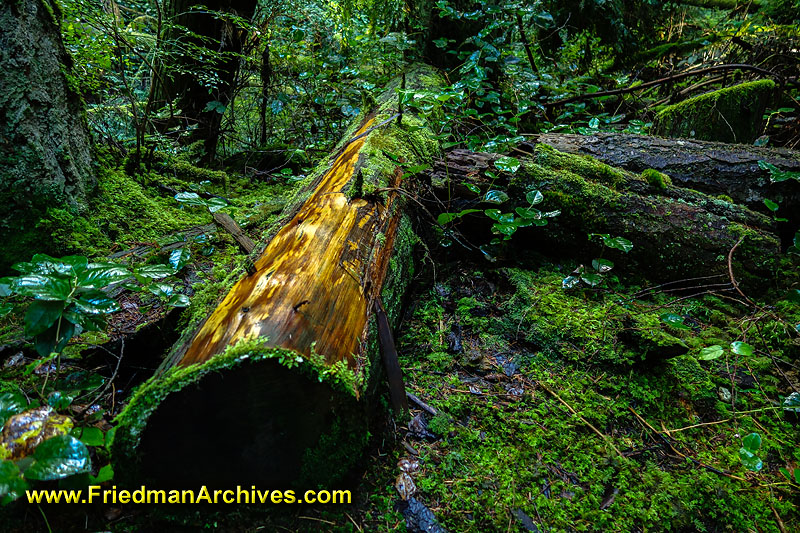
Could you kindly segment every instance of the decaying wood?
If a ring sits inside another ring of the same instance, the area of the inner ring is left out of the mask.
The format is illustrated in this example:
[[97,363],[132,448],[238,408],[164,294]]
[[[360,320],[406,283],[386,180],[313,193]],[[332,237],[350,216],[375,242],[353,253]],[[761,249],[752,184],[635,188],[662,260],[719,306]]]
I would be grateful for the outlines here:
[[228,214],[220,212],[215,212],[213,215],[214,221],[221,227],[227,231],[247,254],[250,254],[255,249],[256,245],[254,241],[244,233],[241,227]]
[[[733,263],[739,284],[752,286],[770,278],[780,251],[779,241],[774,233],[774,223],[764,215],[695,191],[669,186],[662,188],[651,185],[636,175],[607,168],[574,169],[565,157],[583,161],[583,157],[560,154],[548,146],[539,145],[532,157],[522,159],[522,165],[510,181],[485,177],[486,170],[498,171],[493,164],[501,155],[455,150],[436,163],[430,172],[431,180],[441,199],[452,198],[448,212],[471,208],[496,208],[513,212],[515,207],[527,207],[526,192],[537,189],[544,193],[544,202],[536,207],[546,210],[561,210],[560,215],[551,219],[546,227],[521,228],[514,237],[515,244],[546,250],[549,256],[571,257],[580,261],[591,261],[601,250],[587,239],[587,234],[598,233],[627,238],[635,245],[628,254],[606,249],[606,255],[614,260],[622,271],[640,272],[652,280],[671,280],[704,275],[727,274],[726,257],[733,246],[744,237]],[[500,206],[483,203],[467,185],[477,185],[484,192],[490,188],[508,187],[510,201]],[[618,183],[608,182],[609,171],[620,178]],[[467,224],[470,217],[487,219],[481,212],[464,217]]]
[[[356,462],[366,441],[370,394],[376,390],[375,369],[381,368],[377,331],[396,319],[411,260],[408,223],[403,214],[404,197],[396,191],[403,171],[383,154],[383,150],[402,151],[407,164],[430,162],[436,142],[414,145],[421,134],[433,138],[422,120],[406,112],[402,127],[387,118],[394,116],[396,82],[379,100],[379,107],[365,118],[331,158],[326,168],[286,210],[282,228],[267,236],[249,273],[239,269],[239,278],[203,321],[189,327],[167,356],[160,372],[143,386],[123,412],[111,447],[120,482],[168,484],[244,485],[249,482],[277,486],[332,482]],[[432,69],[419,67],[408,74],[408,87],[420,90],[440,80]],[[373,306],[380,297],[386,307],[387,322],[378,321]]]
[[767,212],[762,200],[769,199],[781,204],[781,216],[800,215],[800,182],[791,179],[777,183],[770,182],[770,172],[759,167],[758,162],[765,161],[774,165],[781,171],[800,172],[800,152],[785,149],[760,147],[683,139],[669,139],[621,133],[600,133],[589,136],[551,133],[538,135],[519,147],[523,152],[531,153],[536,143],[545,143],[562,152],[588,155],[613,166],[623,168],[637,173],[649,168],[655,169],[670,176],[674,185],[693,189],[713,195],[727,195],[737,203],[743,204],[753,209]]

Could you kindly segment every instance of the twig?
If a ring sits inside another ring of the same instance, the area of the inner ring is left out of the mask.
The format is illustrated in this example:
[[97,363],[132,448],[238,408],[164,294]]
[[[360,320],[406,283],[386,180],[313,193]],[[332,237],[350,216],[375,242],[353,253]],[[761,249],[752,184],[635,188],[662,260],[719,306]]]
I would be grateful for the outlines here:
[[112,385],[118,373],[123,355],[125,346],[124,338],[122,338],[121,341],[120,353],[117,359],[117,363],[111,377],[98,395],[94,399],[90,401],[84,409],[79,413],[78,417],[83,417],[90,407],[96,403],[102,396],[106,394],[108,390]]
[[711,72],[730,70],[747,70],[768,76],[778,78],[782,83],[784,80],[783,76],[777,73],[751,65],[745,64],[726,64],[724,65],[718,65],[696,70],[687,71],[648,82],[643,83],[637,86],[579,95],[551,102],[545,103],[545,107],[551,107],[588,99],[596,98],[606,96],[611,96],[629,93],[666,83],[687,77],[705,74]]
[[406,390],[406,396],[414,403],[427,412],[433,416],[437,416],[438,412],[437,410],[429,405],[423,401],[416,395]]
[[[666,436],[654,428],[631,407],[629,407],[630,412],[646,427],[652,431],[656,435],[677,455],[705,469],[717,474],[741,481],[747,481],[746,479],[708,465],[698,460],[684,454],[677,450]],[[667,431],[665,427],[664,431]]]
[[550,394],[566,407],[572,414],[576,416],[595,433],[599,436],[621,457],[625,457],[619,449],[613,444],[608,436],[601,432],[594,426],[586,420],[579,414],[564,400],[556,393],[541,382],[537,382],[540,387]]
[[744,294],[740,288],[739,285],[734,276],[732,265],[732,258],[735,251],[738,247],[743,241],[745,237],[743,235],[730,250],[727,257],[727,263],[729,275],[732,284],[734,288],[747,302],[756,307],[758,306]]

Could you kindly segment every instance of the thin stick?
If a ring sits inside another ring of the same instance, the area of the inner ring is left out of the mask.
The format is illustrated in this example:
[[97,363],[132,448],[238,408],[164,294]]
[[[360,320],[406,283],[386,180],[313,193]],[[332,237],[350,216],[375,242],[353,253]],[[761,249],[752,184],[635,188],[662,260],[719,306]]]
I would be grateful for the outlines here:
[[423,401],[416,395],[406,390],[406,396],[414,403],[427,412],[433,416],[436,416],[438,413],[438,411]]
[[724,64],[680,73],[637,85],[638,86],[579,95],[559,100],[553,102],[545,103],[545,107],[551,107],[564,104],[587,99],[624,94],[644,89],[684,78],[713,72],[731,70],[747,70],[768,76],[777,78],[781,81],[785,80],[780,74],[748,64]]
[[619,449],[613,444],[608,436],[601,432],[594,426],[586,420],[579,414],[564,400],[556,393],[540,382],[537,382],[544,390],[550,394],[566,407],[572,414],[576,416],[595,433],[599,436],[621,457],[625,457]]

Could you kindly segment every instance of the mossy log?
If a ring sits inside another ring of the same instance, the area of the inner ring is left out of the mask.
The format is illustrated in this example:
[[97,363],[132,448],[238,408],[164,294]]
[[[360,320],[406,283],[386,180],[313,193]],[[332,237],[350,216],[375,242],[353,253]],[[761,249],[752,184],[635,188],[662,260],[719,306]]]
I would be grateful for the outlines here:
[[658,112],[654,120],[653,133],[660,136],[738,143],[752,143],[761,133],[764,112],[776,94],[776,83],[770,79],[743,83],[697,96],[667,107]]
[[669,176],[674,185],[697,190],[715,196],[723,195],[754,210],[770,214],[762,200],[767,199],[780,204],[779,215],[800,217],[800,182],[791,179],[776,183],[771,182],[769,171],[759,167],[759,161],[770,163],[781,171],[800,172],[800,152],[784,149],[760,147],[692,140],[680,140],[619,133],[601,133],[587,136],[572,134],[549,133],[536,136],[534,141],[524,143],[519,147],[523,153],[532,151],[537,143],[545,143],[562,152],[592,156],[599,161],[637,173],[650,169],[655,169]]
[[[547,145],[538,144],[531,157],[523,158],[519,169],[511,176],[505,175],[510,200],[501,207],[482,203],[466,185],[477,185],[483,191],[504,186],[500,180],[485,177],[485,170],[499,171],[493,165],[500,155],[456,150],[451,152],[430,171],[433,187],[442,191],[441,198],[461,198],[448,210],[453,211],[476,207],[500,207],[505,211],[528,207],[525,198],[527,191],[540,190],[544,196],[542,209],[562,212],[544,227],[520,228],[513,242],[544,250],[551,256],[571,257],[580,261],[589,261],[601,251],[587,240],[587,234],[600,233],[627,238],[635,245],[627,255],[612,249],[605,251],[621,270],[638,271],[651,280],[675,280],[710,275],[728,276],[727,259],[730,250],[743,238],[733,257],[732,267],[738,281],[746,286],[761,284],[772,278],[779,254],[779,242],[775,235],[772,220],[747,208],[694,191],[672,186],[667,176],[642,176],[609,166],[590,157],[562,153]],[[449,182],[451,193],[445,197]]]
[[[335,482],[357,462],[368,437],[368,421],[380,367],[375,302],[381,299],[390,323],[396,324],[400,301],[411,274],[411,249],[416,239],[403,212],[405,197],[397,193],[402,170],[392,157],[410,165],[431,164],[439,145],[423,120],[407,112],[398,126],[395,115],[397,82],[392,84],[378,101],[377,108],[353,126],[334,154],[311,174],[275,229],[270,231],[254,254],[255,260],[230,276],[232,286],[210,312],[194,311],[203,319],[192,324],[171,350],[158,373],[138,389],[120,416],[111,447],[115,471],[121,484],[187,485],[301,487]],[[418,66],[407,74],[407,87],[416,90],[433,89],[442,82],[434,70]]]

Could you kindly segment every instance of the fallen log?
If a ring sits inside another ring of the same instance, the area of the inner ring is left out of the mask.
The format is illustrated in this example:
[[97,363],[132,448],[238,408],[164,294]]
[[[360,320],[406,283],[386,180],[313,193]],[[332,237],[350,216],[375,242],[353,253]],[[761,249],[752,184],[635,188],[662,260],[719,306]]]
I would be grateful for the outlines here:
[[779,215],[800,217],[800,182],[792,179],[776,183],[771,181],[769,171],[759,167],[759,161],[770,163],[782,171],[800,172],[800,153],[788,149],[760,147],[683,139],[671,139],[619,133],[600,133],[587,136],[572,134],[549,133],[537,135],[530,141],[523,143],[519,149],[530,154],[537,143],[545,143],[562,152],[587,155],[610,165],[638,173],[651,168],[668,175],[674,185],[697,190],[715,196],[726,195],[736,202],[758,211],[769,213],[763,202],[766,198],[781,205]]
[[[585,156],[565,154],[543,144],[534,146],[531,156],[522,159],[520,168],[512,175],[499,173],[494,164],[501,155],[455,150],[436,163],[429,173],[434,189],[440,191],[440,198],[462,198],[451,203],[449,211],[498,207],[513,214],[516,208],[527,208],[526,193],[540,189],[544,197],[541,209],[561,211],[546,227],[520,227],[513,240],[547,252],[549,256],[571,257],[583,262],[590,261],[600,253],[599,247],[587,241],[587,234],[596,233],[624,237],[634,244],[629,254],[606,249],[606,256],[614,261],[620,270],[640,273],[650,280],[674,280],[709,275],[727,275],[728,252],[743,238],[732,259],[732,266],[739,282],[747,286],[762,285],[773,277],[779,255],[779,242],[774,233],[774,222],[767,217],[743,207],[694,191],[672,186],[667,183],[652,183],[640,176],[607,165]],[[481,203],[482,196],[476,196],[476,185],[484,196],[490,188],[507,188],[508,202],[499,206]],[[465,217],[483,217],[483,213],[471,213]],[[487,170],[492,170],[496,177],[486,177]]]
[[[331,157],[319,165],[287,209],[279,225],[267,232],[250,265],[243,265],[231,274],[227,292],[210,311],[195,309],[192,314],[197,317],[168,354],[157,374],[138,389],[119,417],[111,448],[116,479],[120,484],[164,486],[277,487],[308,487],[336,482],[357,462],[368,438],[368,422],[380,368],[379,329],[374,309],[382,302],[389,324],[396,325],[401,297],[411,276],[411,251],[416,239],[403,212],[405,197],[397,193],[402,171],[392,157],[412,166],[431,162],[439,146],[423,120],[406,111],[400,124],[387,118],[395,115],[397,81],[378,100],[377,109],[354,126]],[[406,76],[409,89],[431,89],[441,83],[438,74],[429,67],[415,67]]]

